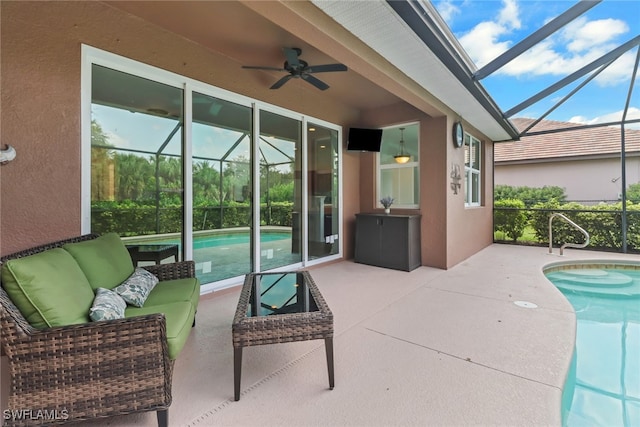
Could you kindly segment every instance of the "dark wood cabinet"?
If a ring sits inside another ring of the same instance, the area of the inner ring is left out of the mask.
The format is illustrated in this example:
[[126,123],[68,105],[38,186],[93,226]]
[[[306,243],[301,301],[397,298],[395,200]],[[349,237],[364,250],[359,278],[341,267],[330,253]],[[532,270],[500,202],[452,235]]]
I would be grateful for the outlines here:
[[355,262],[399,270],[410,271],[421,265],[420,224],[420,215],[371,214],[356,214],[356,231]]

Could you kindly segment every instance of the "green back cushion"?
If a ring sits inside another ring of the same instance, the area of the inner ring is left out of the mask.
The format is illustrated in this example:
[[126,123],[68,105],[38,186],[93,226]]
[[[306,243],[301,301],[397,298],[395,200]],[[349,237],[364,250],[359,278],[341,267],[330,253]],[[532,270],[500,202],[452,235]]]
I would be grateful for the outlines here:
[[109,233],[95,239],[74,243],[64,245],[63,248],[71,254],[85,274],[92,288],[95,290],[100,287],[108,289],[112,289],[126,280],[134,272],[134,267],[129,253],[119,236],[115,233]]
[[94,293],[85,275],[72,256],[63,249],[55,248],[47,251],[22,258],[7,261],[2,265],[1,275],[3,287],[16,306],[31,325],[38,328],[84,323],[89,321],[88,313],[94,299]]

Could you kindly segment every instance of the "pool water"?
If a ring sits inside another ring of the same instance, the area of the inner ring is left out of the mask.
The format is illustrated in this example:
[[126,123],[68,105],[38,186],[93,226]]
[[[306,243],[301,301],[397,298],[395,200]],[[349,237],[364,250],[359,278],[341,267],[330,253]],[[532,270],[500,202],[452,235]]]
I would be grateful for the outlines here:
[[563,391],[562,414],[563,426],[640,426],[640,269],[615,269],[585,268],[581,269],[568,269],[546,273],[547,278],[562,292],[575,309],[577,322],[576,343],[572,362]]
[[[196,275],[202,284],[210,283],[233,277],[241,276],[250,272],[252,268],[250,253],[250,235],[248,230],[235,230],[231,231],[194,235],[193,248],[193,258],[196,264]],[[292,251],[292,232],[282,231],[265,230],[260,234],[261,244],[261,270],[263,271],[300,262],[301,253]],[[176,244],[180,246],[179,252],[181,252],[181,242],[178,236],[166,238],[156,239],[143,238],[137,243],[150,244]]]
[[[204,235],[194,235],[193,242],[193,249],[199,249],[232,245],[241,244],[248,244],[250,241],[250,237],[249,232],[236,232],[232,233],[220,233]],[[265,232],[260,235],[261,242],[269,242],[286,239],[291,239],[291,233],[283,232]],[[181,240],[177,236],[176,238],[160,239],[152,241],[155,244],[176,244],[181,245]]]

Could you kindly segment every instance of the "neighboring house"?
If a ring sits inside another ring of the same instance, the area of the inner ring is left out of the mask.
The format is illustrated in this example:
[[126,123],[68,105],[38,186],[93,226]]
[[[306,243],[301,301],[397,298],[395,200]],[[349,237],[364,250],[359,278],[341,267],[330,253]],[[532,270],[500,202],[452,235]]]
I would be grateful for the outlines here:
[[[567,200],[581,202],[587,204],[618,200],[621,196],[622,187],[621,170],[621,133],[620,126],[584,128],[555,133],[546,133],[522,137],[520,141],[496,143],[494,147],[494,179],[496,185],[525,186],[531,187],[558,186],[565,189]],[[640,130],[625,128],[626,186],[640,182]],[[583,126],[582,124],[543,120],[529,131],[534,133],[556,129]],[[511,120],[520,131],[525,129],[535,120],[522,118],[516,118]]]

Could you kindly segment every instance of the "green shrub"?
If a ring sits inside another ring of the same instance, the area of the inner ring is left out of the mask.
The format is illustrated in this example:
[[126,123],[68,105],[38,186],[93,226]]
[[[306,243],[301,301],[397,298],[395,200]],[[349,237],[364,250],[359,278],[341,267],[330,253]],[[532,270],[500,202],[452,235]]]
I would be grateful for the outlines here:
[[[590,242],[588,247],[594,249],[611,249],[620,250],[622,246],[622,203],[587,206],[576,203],[559,204],[556,200],[545,203],[540,203],[533,206],[533,211],[531,215],[530,224],[534,228],[536,237],[539,242],[548,242],[549,219],[551,214],[555,212],[561,213],[581,227],[590,235]],[[629,202],[627,206],[627,249],[634,250],[640,249],[640,205]],[[584,235],[573,226],[559,218],[553,221],[553,245],[560,245],[568,242],[579,244],[584,242]]]
[[527,217],[524,211],[525,205],[523,201],[515,199],[505,199],[494,202],[494,226],[496,230],[504,233],[515,242],[519,238],[521,237],[527,224]]
[[636,183],[628,186],[627,189],[626,196],[628,201],[631,201],[635,203],[640,203],[640,183]]
[[517,199],[523,201],[526,207],[530,207],[534,204],[548,202],[552,200],[557,200],[562,204],[566,199],[565,189],[557,186],[544,186],[540,188],[521,186],[517,187],[505,185],[497,185],[494,189],[494,201],[513,199]]

